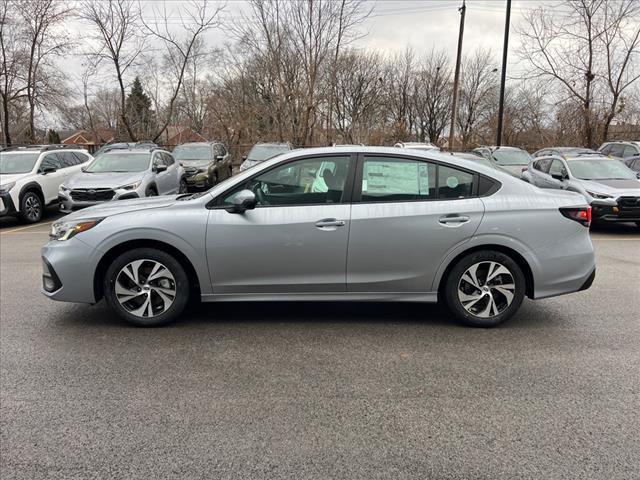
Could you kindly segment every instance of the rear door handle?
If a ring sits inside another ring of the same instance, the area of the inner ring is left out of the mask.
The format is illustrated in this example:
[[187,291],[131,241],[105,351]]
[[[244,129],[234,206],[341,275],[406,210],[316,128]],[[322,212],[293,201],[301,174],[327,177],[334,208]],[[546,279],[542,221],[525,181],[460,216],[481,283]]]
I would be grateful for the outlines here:
[[446,215],[439,218],[439,223],[449,225],[460,225],[466,223],[470,220],[470,217],[465,215],[452,214]]
[[319,228],[332,227],[340,227],[346,225],[346,222],[343,220],[338,220],[334,218],[329,218],[327,219],[323,219],[316,222],[315,221],[315,226]]

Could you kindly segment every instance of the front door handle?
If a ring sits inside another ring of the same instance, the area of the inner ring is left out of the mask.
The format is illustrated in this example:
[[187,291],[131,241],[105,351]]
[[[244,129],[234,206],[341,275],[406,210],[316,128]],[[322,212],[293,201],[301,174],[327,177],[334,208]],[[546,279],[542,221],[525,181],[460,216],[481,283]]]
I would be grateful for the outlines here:
[[338,220],[334,218],[329,218],[327,219],[323,219],[316,222],[315,221],[315,226],[319,228],[334,227],[340,227],[346,225],[346,222],[343,220]]
[[451,214],[450,215],[446,215],[439,218],[439,223],[446,225],[454,226],[459,225],[466,223],[470,220],[470,217],[465,215]]

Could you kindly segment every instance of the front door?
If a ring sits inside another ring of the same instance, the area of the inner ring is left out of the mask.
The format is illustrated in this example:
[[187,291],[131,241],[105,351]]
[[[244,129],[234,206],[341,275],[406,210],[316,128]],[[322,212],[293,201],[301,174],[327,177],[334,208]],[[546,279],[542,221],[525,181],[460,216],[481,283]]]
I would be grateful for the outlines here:
[[358,169],[352,209],[347,268],[347,289],[351,292],[422,293],[431,291],[436,271],[445,256],[453,247],[469,240],[477,229],[484,213],[484,203],[475,196],[477,177],[474,173],[426,161],[382,156],[365,156]]
[[[350,223],[350,207],[348,203],[354,162],[350,155],[305,158],[278,165],[268,171],[258,173],[242,184],[220,195],[210,212],[207,231],[207,257],[214,294],[253,293],[303,293],[344,292],[346,288],[346,257]],[[224,207],[230,205],[235,194],[244,189],[253,190],[258,200],[256,208],[240,214],[228,212]]]

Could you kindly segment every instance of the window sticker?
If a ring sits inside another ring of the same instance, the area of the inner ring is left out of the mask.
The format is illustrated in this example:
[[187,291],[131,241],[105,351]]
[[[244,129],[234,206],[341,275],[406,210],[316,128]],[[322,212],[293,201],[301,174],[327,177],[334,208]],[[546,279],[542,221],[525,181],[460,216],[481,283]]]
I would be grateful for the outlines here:
[[450,188],[455,188],[459,185],[459,181],[457,177],[453,176],[449,176],[446,180],[446,185]]

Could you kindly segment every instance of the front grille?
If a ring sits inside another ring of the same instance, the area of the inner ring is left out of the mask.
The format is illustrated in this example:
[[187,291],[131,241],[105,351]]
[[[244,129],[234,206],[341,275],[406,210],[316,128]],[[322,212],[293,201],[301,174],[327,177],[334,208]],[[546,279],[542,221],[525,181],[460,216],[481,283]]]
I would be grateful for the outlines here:
[[112,199],[115,193],[112,189],[75,189],[71,191],[71,198],[75,201],[96,202],[103,201],[107,201]]
[[199,169],[195,167],[184,167],[184,170],[187,175],[192,175],[197,173]]
[[640,216],[640,197],[621,197],[617,199],[618,206],[620,210],[621,215],[628,216]]

